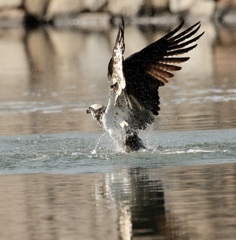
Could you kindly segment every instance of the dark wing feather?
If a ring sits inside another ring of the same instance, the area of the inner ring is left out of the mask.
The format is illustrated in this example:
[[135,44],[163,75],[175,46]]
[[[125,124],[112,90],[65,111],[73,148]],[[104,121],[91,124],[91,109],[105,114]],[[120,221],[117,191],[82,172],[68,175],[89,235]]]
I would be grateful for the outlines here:
[[[190,38],[200,29],[200,22],[197,23],[185,30],[179,33],[179,31],[182,27],[184,23],[182,22],[179,26],[163,37],[140,51],[132,55],[125,60],[123,64],[123,69],[126,82],[126,93],[128,97],[135,99],[141,107],[152,114],[158,115],[159,107],[159,99],[158,88],[168,82],[168,78],[174,77],[173,71],[177,71],[181,69],[181,67],[174,65],[187,61],[189,57],[178,57],[175,55],[180,55],[186,53],[196,47],[198,44],[191,45],[189,44],[196,42],[204,33],[204,32],[194,38]],[[153,121],[153,118],[149,117],[147,121],[149,123]],[[137,112],[137,107],[136,105],[134,111]],[[140,128],[146,128],[144,126],[140,126]]]

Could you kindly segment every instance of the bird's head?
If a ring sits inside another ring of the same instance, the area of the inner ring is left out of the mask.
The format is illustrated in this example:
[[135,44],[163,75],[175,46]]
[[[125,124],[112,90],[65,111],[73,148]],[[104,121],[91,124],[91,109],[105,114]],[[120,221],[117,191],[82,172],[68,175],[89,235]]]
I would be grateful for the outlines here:
[[98,104],[94,104],[90,106],[86,111],[87,114],[91,114],[93,118],[93,119],[97,120],[100,125],[101,123],[101,118],[105,112],[106,108],[107,107]]

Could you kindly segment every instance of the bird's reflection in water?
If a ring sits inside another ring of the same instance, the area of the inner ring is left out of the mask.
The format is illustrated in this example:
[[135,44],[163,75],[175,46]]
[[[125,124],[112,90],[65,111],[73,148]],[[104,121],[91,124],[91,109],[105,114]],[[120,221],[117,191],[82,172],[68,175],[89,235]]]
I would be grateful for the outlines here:
[[139,167],[134,169],[126,170],[122,173],[121,172],[117,173],[106,174],[105,184],[100,192],[102,196],[112,200],[116,209],[117,226],[119,233],[119,239],[129,240],[130,239],[189,239],[185,232],[178,227],[178,223],[165,206],[165,192],[161,180],[154,180],[148,171]]

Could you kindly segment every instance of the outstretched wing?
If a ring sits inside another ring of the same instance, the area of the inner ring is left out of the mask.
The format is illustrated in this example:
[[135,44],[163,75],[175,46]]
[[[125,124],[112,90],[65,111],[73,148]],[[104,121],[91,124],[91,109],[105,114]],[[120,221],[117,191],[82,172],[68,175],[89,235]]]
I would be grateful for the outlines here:
[[141,116],[136,114],[139,113],[146,112],[142,118],[141,122],[137,124],[137,128],[145,128],[147,124],[153,121],[153,115],[158,115],[159,107],[159,99],[158,88],[168,82],[167,79],[174,76],[172,72],[180,70],[182,67],[174,65],[187,61],[190,57],[180,57],[175,55],[181,55],[191,50],[197,46],[196,42],[204,33],[204,32],[194,37],[193,36],[199,29],[201,24],[199,22],[181,32],[180,31],[184,23],[183,21],[179,26],[157,41],[153,43],[136,53],[127,58],[123,63],[123,69],[126,82],[126,93],[129,99],[131,99],[131,104],[135,105],[135,110],[132,112],[138,121]]

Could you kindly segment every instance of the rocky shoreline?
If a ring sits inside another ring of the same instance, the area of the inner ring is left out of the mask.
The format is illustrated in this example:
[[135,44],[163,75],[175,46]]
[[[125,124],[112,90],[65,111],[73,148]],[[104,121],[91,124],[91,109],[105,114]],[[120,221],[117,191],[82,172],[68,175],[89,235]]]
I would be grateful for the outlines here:
[[125,15],[129,24],[137,24],[170,25],[175,24],[180,19],[184,19],[188,21],[195,21],[195,19],[203,21],[214,21],[232,27],[236,26],[236,0],[220,0],[216,1],[212,0],[151,0],[135,0],[135,5],[133,0],[50,0],[1,0],[0,5],[0,28],[16,27],[20,26],[33,27],[40,25],[49,24],[58,27],[69,27],[87,29],[99,29],[107,28],[117,23],[116,16]]

